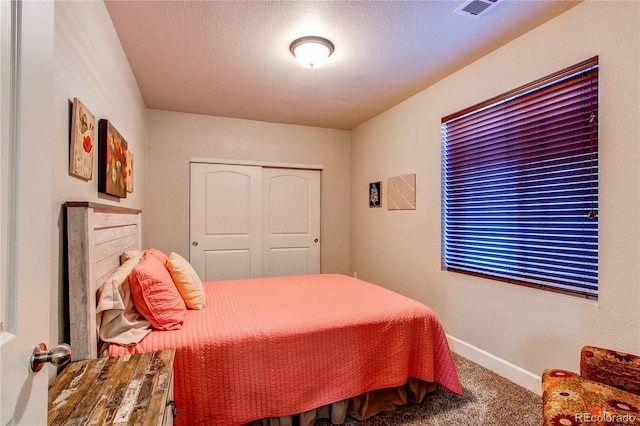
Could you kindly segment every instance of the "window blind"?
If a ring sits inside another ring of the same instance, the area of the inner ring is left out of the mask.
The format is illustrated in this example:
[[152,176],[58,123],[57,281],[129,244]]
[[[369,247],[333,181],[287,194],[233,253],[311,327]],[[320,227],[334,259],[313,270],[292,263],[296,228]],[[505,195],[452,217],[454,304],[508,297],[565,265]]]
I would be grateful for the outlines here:
[[448,270],[481,275],[512,282],[595,297],[598,291],[598,61],[596,57],[456,114],[443,118],[441,129],[442,145],[443,267]]

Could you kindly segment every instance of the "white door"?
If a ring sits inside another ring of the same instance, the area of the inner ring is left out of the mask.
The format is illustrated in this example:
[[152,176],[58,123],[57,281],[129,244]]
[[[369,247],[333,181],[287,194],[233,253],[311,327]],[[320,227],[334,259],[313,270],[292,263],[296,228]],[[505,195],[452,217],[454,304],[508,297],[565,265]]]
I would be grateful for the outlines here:
[[190,212],[190,261],[197,273],[206,281],[320,273],[320,174],[319,170],[275,169],[255,166],[191,163]]
[[300,275],[320,273],[320,172],[316,170],[278,169],[263,168],[263,277]]
[[[1,101],[0,132],[2,136],[0,217],[3,226],[0,230],[1,253],[0,272],[1,287],[0,300],[0,425],[46,425],[47,409],[48,367],[37,373],[30,372],[29,359],[34,347],[41,342],[47,343],[49,332],[49,298],[51,282],[52,212],[52,150],[53,66],[54,2],[9,2],[1,1],[0,6],[2,66],[0,73],[0,97]],[[16,105],[7,98],[12,84],[7,74],[10,68],[6,62],[7,34],[12,26],[7,15],[11,5],[21,7],[21,69],[17,79],[20,96],[17,132],[12,124]],[[11,145],[16,153],[11,156]]]
[[191,163],[190,214],[190,261],[200,278],[207,281],[262,277],[262,255],[261,232],[262,204],[261,167],[195,163]]

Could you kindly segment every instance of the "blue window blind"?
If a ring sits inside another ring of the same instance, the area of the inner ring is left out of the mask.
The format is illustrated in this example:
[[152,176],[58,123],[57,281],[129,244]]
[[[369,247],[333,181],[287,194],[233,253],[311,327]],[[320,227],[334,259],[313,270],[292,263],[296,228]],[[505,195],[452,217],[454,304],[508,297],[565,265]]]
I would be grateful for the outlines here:
[[515,283],[595,297],[598,293],[598,58],[596,57],[483,103],[442,119],[441,131],[442,149],[443,269],[483,276]]

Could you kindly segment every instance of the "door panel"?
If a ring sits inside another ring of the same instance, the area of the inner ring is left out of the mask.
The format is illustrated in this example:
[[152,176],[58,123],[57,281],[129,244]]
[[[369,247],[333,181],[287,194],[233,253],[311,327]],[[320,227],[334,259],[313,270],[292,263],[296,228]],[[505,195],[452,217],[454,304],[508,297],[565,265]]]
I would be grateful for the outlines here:
[[220,171],[207,173],[204,177],[205,181],[205,201],[204,208],[205,232],[207,236],[241,235],[246,236],[251,233],[251,175],[243,173]]
[[320,172],[316,170],[278,169],[264,168],[263,173],[263,250],[264,276],[284,276],[320,273]]
[[248,278],[251,277],[251,251],[247,249],[241,249],[237,250],[207,250],[204,252],[205,256],[205,270],[203,276],[208,277],[215,277],[215,280],[228,280]]
[[267,177],[265,184],[269,186],[265,191],[269,208],[264,210],[270,230],[271,235],[305,235],[310,233],[309,201],[310,183],[308,179],[302,177],[286,175],[268,176],[274,171],[270,170],[265,170]]
[[[42,342],[54,347],[57,342],[49,342],[49,298],[52,282],[52,261],[51,246],[53,239],[52,211],[53,141],[53,84],[51,73],[54,63],[53,37],[54,33],[54,2],[13,2],[0,2],[0,33],[2,60],[0,95],[2,102],[0,126],[2,157],[0,161],[0,231],[2,284],[0,327],[0,425],[41,425],[47,422],[47,396],[48,374],[53,367],[45,367],[38,373],[29,372],[29,359],[35,346]],[[21,48],[19,72],[14,82],[5,78],[10,68],[5,61],[6,50],[10,44],[6,37],[13,25],[8,15],[10,6],[22,7],[20,32]],[[5,102],[15,83],[20,87],[15,102]],[[12,223],[7,223],[8,217],[13,217]]]
[[271,276],[285,276],[304,275],[309,274],[310,265],[309,264],[310,256],[309,249],[304,247],[300,248],[270,248],[268,257],[269,261],[269,266],[268,270]]
[[262,214],[260,199],[262,190],[261,181],[261,168],[250,166],[235,166],[215,164],[191,163],[190,235],[191,239],[190,260],[194,268],[203,280],[210,281],[234,278],[245,278],[260,277],[262,272],[261,218]]

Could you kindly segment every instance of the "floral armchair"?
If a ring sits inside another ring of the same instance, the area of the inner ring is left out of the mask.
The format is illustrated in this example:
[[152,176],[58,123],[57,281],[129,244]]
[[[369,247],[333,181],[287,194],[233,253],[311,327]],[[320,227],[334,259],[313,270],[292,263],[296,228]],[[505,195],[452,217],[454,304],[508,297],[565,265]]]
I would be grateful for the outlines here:
[[543,426],[604,425],[640,425],[640,357],[633,355],[585,345],[581,350],[580,375],[560,369],[546,369],[542,375]]

